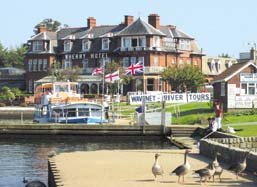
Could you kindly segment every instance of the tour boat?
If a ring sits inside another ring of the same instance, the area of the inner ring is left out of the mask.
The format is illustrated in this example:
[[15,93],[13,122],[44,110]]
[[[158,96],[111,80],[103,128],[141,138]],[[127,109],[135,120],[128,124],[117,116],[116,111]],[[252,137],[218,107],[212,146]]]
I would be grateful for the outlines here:
[[105,118],[103,105],[94,102],[90,102],[86,99],[80,97],[82,96],[78,93],[78,83],[72,82],[66,81],[68,82],[62,82],[44,83],[39,85],[35,87],[35,93],[34,97],[35,107],[34,122],[43,123],[72,123],[95,124],[99,124],[107,122]]

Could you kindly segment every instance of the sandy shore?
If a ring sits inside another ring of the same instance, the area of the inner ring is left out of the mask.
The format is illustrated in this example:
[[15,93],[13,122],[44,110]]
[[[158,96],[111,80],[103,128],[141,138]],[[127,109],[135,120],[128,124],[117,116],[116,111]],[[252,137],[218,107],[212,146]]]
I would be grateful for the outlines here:
[[[171,187],[183,185],[177,183],[177,176],[170,176],[169,173],[183,162],[183,151],[179,150],[143,150],[119,151],[101,151],[83,152],[63,153],[50,159],[55,162],[60,176],[60,181],[62,181],[63,187],[132,187],[148,187],[167,186]],[[246,175],[248,176],[240,177],[237,182],[234,174],[225,170],[222,176],[222,182],[211,182],[202,185],[211,186],[227,186],[234,187],[240,185],[246,187],[257,187],[257,180],[256,176]],[[207,158],[203,157],[196,153],[191,153],[189,156],[189,161],[193,170],[205,167],[207,162],[210,161]],[[165,172],[163,177],[158,177],[157,181],[154,180],[151,170],[154,160],[154,154],[158,152],[161,154],[159,161]],[[199,178],[190,172],[185,178],[184,186],[193,187],[200,185]]]

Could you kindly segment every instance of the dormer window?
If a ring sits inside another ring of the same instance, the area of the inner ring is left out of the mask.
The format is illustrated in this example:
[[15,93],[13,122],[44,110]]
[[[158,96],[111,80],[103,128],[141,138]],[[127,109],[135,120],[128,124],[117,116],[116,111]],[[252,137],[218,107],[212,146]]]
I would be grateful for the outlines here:
[[181,50],[191,50],[190,41],[191,40],[185,39],[180,39],[179,41],[179,45]]
[[71,51],[72,45],[72,44],[71,40],[65,40],[64,43],[64,50],[65,52],[70,51]]
[[217,72],[220,72],[221,70],[221,64],[220,60],[216,60],[216,66]]
[[87,51],[90,50],[91,45],[91,41],[87,39],[83,39],[85,40],[82,40],[82,49],[83,51]]
[[211,62],[210,66],[211,72],[214,72],[215,68],[215,61],[214,58]]
[[109,39],[107,38],[103,38],[102,41],[102,50],[109,50]]
[[160,47],[160,37],[158,36],[154,36],[153,39],[153,47]]
[[122,40],[122,48],[129,48],[134,47],[132,48],[141,47],[146,47],[146,38],[144,37],[123,37]]
[[43,41],[33,41],[33,51],[43,51]]

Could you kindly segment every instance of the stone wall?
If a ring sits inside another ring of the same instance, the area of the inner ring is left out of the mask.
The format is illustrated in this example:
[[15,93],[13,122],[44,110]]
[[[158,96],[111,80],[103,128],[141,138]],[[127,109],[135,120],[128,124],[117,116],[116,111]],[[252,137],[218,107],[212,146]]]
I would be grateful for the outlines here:
[[[257,139],[257,137],[252,137],[250,138],[224,138],[202,139],[200,142],[200,154],[204,155],[208,157],[213,158],[213,156],[215,152],[219,152],[220,156],[218,157],[219,161],[226,162],[224,163],[231,164],[240,161],[242,161],[244,157],[249,149],[249,146],[256,145]],[[251,172],[257,172],[257,153],[252,151],[251,152],[247,159],[247,170]],[[231,145],[235,145],[239,147],[234,147]],[[247,148],[247,150],[245,149],[241,149],[243,148]],[[256,151],[256,146],[255,149]]]

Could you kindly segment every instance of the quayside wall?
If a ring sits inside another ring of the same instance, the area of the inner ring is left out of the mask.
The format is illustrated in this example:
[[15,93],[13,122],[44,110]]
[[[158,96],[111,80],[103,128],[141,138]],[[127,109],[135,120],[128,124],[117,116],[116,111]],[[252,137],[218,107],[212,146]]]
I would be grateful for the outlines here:
[[250,151],[250,153],[248,157],[247,158],[247,166],[246,170],[250,172],[257,172],[257,137],[245,137],[245,138],[233,136],[229,137],[225,136],[224,138],[221,138],[222,134],[218,134],[219,138],[215,138],[203,139],[200,142],[200,154],[204,155],[208,157],[213,158],[213,156],[215,152],[219,152],[221,156],[218,156],[219,161],[221,161],[230,164],[240,161],[242,161],[246,154]]

